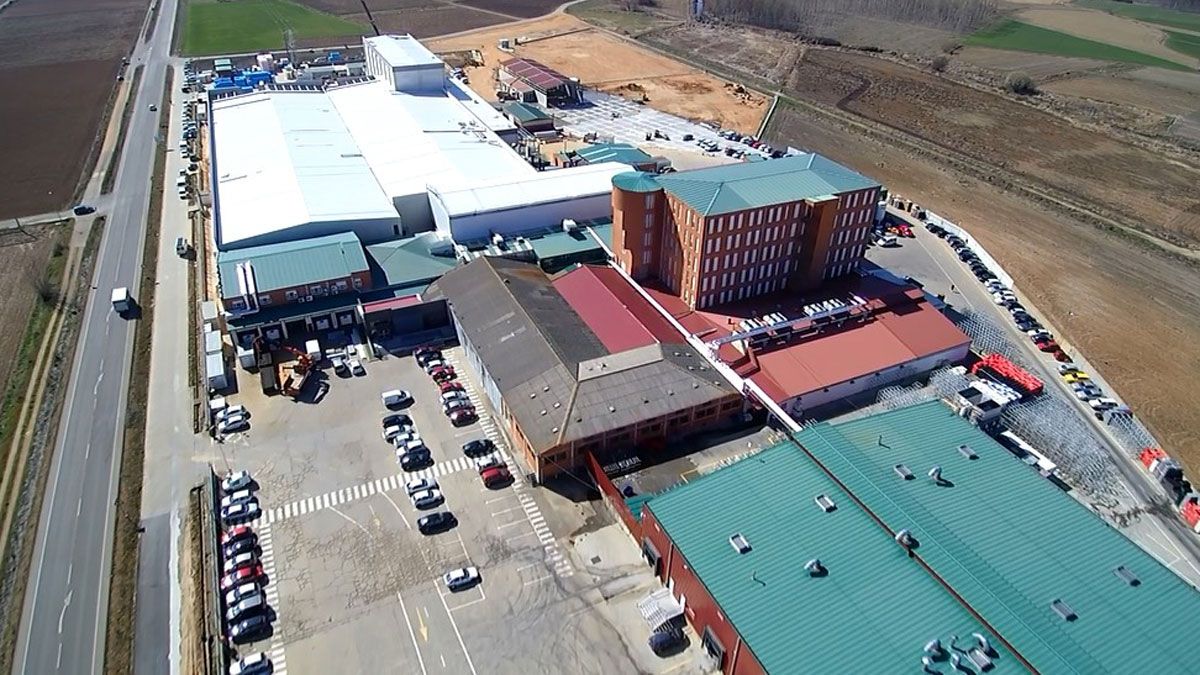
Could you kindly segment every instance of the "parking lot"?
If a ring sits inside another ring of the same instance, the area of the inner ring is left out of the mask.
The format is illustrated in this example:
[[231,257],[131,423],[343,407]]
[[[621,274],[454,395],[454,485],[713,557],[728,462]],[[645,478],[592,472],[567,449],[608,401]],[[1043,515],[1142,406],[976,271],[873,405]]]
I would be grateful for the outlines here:
[[[990,318],[1026,356],[1025,361],[1034,365],[1034,374],[1045,382],[1046,395],[1062,398],[1075,412],[1095,436],[1097,447],[1116,447],[1102,424],[1097,422],[1086,405],[1073,397],[1057,371],[1057,362],[1048,354],[1040,352],[1025,335],[1018,330],[1005,309],[995,304],[991,296],[946,243],[921,227],[913,227],[914,238],[899,238],[897,247],[869,247],[867,256],[868,260],[900,276],[910,276],[922,283],[929,294],[944,295],[951,309],[961,312],[967,310]],[[1097,501],[1077,491],[1075,495],[1103,515],[1115,526],[1157,558],[1193,584],[1200,584],[1200,571],[1189,552],[1183,550],[1167,530],[1179,528],[1178,517],[1165,505],[1162,514],[1148,509],[1134,494],[1141,486],[1132,487],[1130,481],[1149,482],[1144,470],[1127,459],[1114,457],[1113,461],[1121,477],[1117,486],[1117,502]],[[1074,359],[1109,396],[1119,398],[1099,373],[1068,343],[1062,345]],[[1017,289],[1022,301],[1034,315],[1041,318],[1027,296],[1021,294],[1017,278]],[[1156,487],[1150,491],[1156,495],[1160,490]]]
[[[555,108],[552,113],[560,121],[564,134],[580,137],[595,133],[600,140],[610,138],[614,141],[671,150],[682,150],[709,155],[724,155],[723,149],[727,147],[744,152],[761,155],[766,154],[743,143],[722,138],[717,130],[616,96],[588,90],[585,94],[586,105],[570,108]],[[717,152],[706,151],[697,145],[697,141],[710,141],[720,146]],[[692,135],[694,140],[684,141],[684,135]],[[656,130],[661,136],[655,136]]]
[[[595,508],[525,485],[521,468],[512,464],[513,483],[501,489],[487,489],[460,447],[471,439],[490,437],[506,460],[508,453],[455,349],[446,352],[480,411],[480,422],[455,429],[439,409],[436,387],[411,356],[366,363],[366,376],[339,377],[330,369],[318,372],[307,386],[326,390],[317,403],[261,395],[256,377],[240,372],[240,393],[229,398],[251,410],[250,428],[213,445],[226,468],[250,470],[258,484],[263,515],[253,524],[258,534],[266,581],[265,594],[275,619],[271,637],[239,648],[241,654],[266,651],[281,673],[378,672],[415,673],[660,672],[676,663],[653,659],[635,622],[626,630],[596,585],[650,573],[628,568],[598,574],[591,555],[582,571],[568,550],[567,539],[596,518]],[[381,439],[382,391],[396,388],[411,392],[416,402],[401,411],[412,417],[435,462],[419,472],[401,472],[390,444]],[[442,505],[421,512],[410,502],[403,483],[417,476],[435,480],[446,498]],[[441,534],[421,535],[416,519],[434,510],[450,510],[458,524]],[[445,571],[475,565],[482,583],[450,593],[441,578]]]

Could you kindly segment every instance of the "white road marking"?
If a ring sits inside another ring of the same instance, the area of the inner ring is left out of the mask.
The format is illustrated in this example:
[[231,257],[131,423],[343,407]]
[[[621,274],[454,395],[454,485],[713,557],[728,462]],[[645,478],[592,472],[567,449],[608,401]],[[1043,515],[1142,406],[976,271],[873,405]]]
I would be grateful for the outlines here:
[[390,496],[385,491],[382,495],[393,507],[399,515],[405,525],[407,529],[412,529],[403,512],[400,508]]
[[402,611],[414,649],[416,653],[421,671],[424,675],[428,674],[422,657],[420,648],[418,643],[401,594],[398,591],[396,594],[397,598],[400,603]]
[[352,518],[348,516],[336,508],[331,506],[330,510],[344,519],[350,522],[356,526],[364,533],[370,536],[370,531],[362,525]]

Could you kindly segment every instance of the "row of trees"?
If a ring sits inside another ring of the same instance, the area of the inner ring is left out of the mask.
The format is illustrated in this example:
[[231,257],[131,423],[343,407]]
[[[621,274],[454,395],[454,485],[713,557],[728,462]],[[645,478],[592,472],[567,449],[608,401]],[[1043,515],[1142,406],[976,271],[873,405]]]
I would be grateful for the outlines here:
[[[976,29],[997,17],[997,0],[705,0],[704,14],[767,28],[787,30],[810,35],[817,35],[834,23],[844,19],[861,16],[911,23],[965,34]],[[1162,0],[1180,2],[1200,0]]]

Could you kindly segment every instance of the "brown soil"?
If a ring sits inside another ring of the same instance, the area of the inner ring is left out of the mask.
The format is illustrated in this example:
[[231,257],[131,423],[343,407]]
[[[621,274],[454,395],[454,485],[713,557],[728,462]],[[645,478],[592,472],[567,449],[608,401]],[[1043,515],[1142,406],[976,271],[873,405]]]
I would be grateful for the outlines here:
[[1200,110],[1200,86],[1193,89],[1179,88],[1119,75],[1115,76],[1088,76],[1059,80],[1042,86],[1042,90],[1151,110],[1166,115],[1185,115]]
[[881,181],[897,193],[918,196],[922,204],[969,229],[1016,279],[1020,287],[1072,343],[1090,359],[1172,454],[1186,463],[1189,473],[1200,473],[1200,435],[1194,422],[1198,411],[1194,391],[1200,379],[1200,279],[1200,268],[1164,256],[1121,236],[1050,213],[993,186],[950,174],[932,161],[912,158],[891,146],[877,143],[787,110],[778,112],[767,137],[783,139],[828,156]]
[[51,255],[62,232],[62,227],[39,226],[22,230],[0,230],[0,286],[6,290],[0,297],[0,316],[7,317],[0,329],[0,353],[6,356],[0,360],[0,392],[7,391],[9,378],[15,364],[13,359],[23,338],[33,305],[37,298],[37,283],[44,277]]
[[975,66],[1005,73],[1015,71],[1020,71],[1030,75],[1036,82],[1043,83],[1049,79],[1060,77],[1067,74],[1088,71],[1103,67],[1111,67],[1112,63],[1093,59],[1069,57],[994,49],[985,47],[967,46],[956,51],[952,58]]
[[[724,81],[668,58],[648,51],[635,44],[589,28],[587,24],[566,14],[556,14],[540,19],[490,28],[431,41],[429,46],[436,51],[476,48],[484,54],[485,66],[468,69],[472,88],[489,99],[495,99],[494,71],[499,61],[516,56],[531,57],[599,89],[612,90],[637,85],[656,109],[694,120],[712,121],[748,133],[756,131],[767,106],[765,98],[757,94],[738,94]],[[522,42],[512,54],[497,49],[498,39],[522,37]]]
[[509,15],[514,17],[529,18],[538,17],[550,13],[561,4],[563,0],[461,0],[460,4]]
[[[381,32],[388,33],[409,33],[419,38],[449,34],[494,25],[506,21],[503,17],[466,7],[438,5],[405,10],[381,11],[372,10],[372,15]],[[343,15],[347,19],[369,25],[366,14]]]
[[0,218],[37,214],[60,209],[69,204],[101,128],[121,62],[137,35],[149,0],[21,0],[5,10],[0,25],[0,92],[0,149]]

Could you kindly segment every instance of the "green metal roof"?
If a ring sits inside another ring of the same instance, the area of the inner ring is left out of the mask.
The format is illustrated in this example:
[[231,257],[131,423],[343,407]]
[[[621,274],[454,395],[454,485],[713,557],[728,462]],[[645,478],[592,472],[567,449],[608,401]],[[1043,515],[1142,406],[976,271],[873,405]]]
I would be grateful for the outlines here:
[[628,143],[603,143],[594,144],[575,150],[575,154],[583,158],[589,163],[614,162],[624,163],[633,166],[650,162],[653,158],[647,153]]
[[331,235],[275,244],[218,252],[217,263],[225,297],[236,295],[236,265],[249,260],[252,264],[259,293],[346,277],[352,273],[366,271],[368,267],[360,241],[353,231]]
[[703,215],[717,215],[805,199],[810,199],[879,186],[881,184],[820,155],[812,153],[757,162],[739,163],[660,175],[657,179],[664,189]]
[[377,289],[399,286],[406,286],[420,282],[430,282],[458,265],[449,243],[432,233],[423,233],[413,237],[366,246],[366,253]]
[[261,308],[260,311],[229,318],[226,323],[231,329],[238,330],[278,323],[310,315],[346,310],[354,310],[358,303],[358,294],[353,291],[332,296],[318,297],[311,302],[287,304]]
[[614,187],[629,192],[654,192],[662,189],[663,186],[659,184],[658,175],[646,172],[632,171],[615,175],[612,180]]
[[[786,442],[652,498],[642,509],[652,512],[766,670],[772,673],[871,673],[920,672],[923,645],[935,637],[948,645],[951,634],[966,638],[975,632],[988,632],[927,573],[907,557],[905,551],[794,444]],[[992,643],[999,651],[992,674],[1022,672],[1018,660],[993,638]],[[802,565],[817,557],[829,573],[823,577],[808,577]],[[737,553],[728,539],[737,532],[745,536],[752,549],[746,554]],[[838,506],[827,514],[813,500],[824,493]],[[731,653],[735,645],[723,645]]]
[[603,251],[601,243],[587,231],[589,227],[595,229],[606,247],[611,239],[611,220],[606,220],[595,224],[588,222],[580,223],[581,227],[569,233],[557,228],[550,230],[543,234],[524,235],[531,245],[539,261],[565,256],[570,256]]
[[[920,543],[916,553],[1036,668],[1044,673],[1196,673],[1193,638],[1200,613],[1200,594],[1138,546],[937,401],[835,425],[819,424],[802,431],[797,439],[893,530],[908,528]],[[1050,606],[1058,598],[1078,615],[1074,621],[1063,620]],[[1113,572],[1120,565],[1133,572],[1141,583],[1132,587]],[[934,466],[940,466],[947,485],[937,486],[926,474]],[[903,462],[916,478],[902,481],[892,468]],[[965,443],[979,456],[969,460],[957,449]]]
[[531,104],[519,101],[507,101],[502,106],[503,111],[511,115],[518,121],[522,123],[527,123],[552,119],[550,115],[536,105]]

